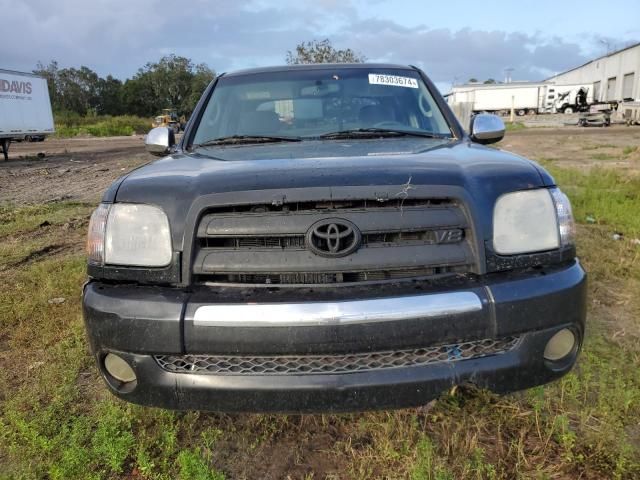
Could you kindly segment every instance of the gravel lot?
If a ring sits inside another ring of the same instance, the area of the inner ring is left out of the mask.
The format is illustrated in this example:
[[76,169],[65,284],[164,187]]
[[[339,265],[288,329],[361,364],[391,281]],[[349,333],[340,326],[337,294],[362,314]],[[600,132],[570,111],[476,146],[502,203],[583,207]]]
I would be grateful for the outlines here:
[[[37,143],[16,143],[11,146],[10,162],[0,161],[0,201],[15,204],[38,203],[62,200],[98,201],[102,193],[112,181],[128,171],[150,161],[155,158],[144,151],[144,136],[137,135],[128,137],[52,139]],[[591,167],[595,165],[637,171],[640,166],[640,148],[622,158],[614,154],[621,149],[640,145],[640,128],[634,127],[614,126],[609,128],[584,128],[574,127],[552,128],[527,128],[508,133],[498,147],[541,161],[550,160],[566,166]],[[37,154],[45,154],[42,159]]]

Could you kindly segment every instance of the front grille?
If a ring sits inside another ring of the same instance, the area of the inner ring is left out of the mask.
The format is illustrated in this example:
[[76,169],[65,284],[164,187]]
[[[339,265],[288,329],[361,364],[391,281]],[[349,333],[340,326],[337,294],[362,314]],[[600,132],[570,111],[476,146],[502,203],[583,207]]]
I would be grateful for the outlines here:
[[212,274],[196,277],[197,281],[204,283],[232,283],[249,284],[282,285],[337,284],[381,281],[399,279],[412,279],[467,273],[468,269],[464,266],[450,267],[417,268],[413,269],[360,271],[342,272],[302,272],[258,274]]
[[[192,272],[194,281],[201,284],[224,283],[263,285],[333,285],[375,281],[388,281],[473,273],[477,271],[472,245],[473,235],[464,210],[457,200],[449,198],[373,198],[371,199],[220,206],[208,208],[197,226],[195,249],[192,259]],[[346,222],[361,232],[360,242],[354,249],[341,256],[322,255],[310,239],[314,226],[330,219]]]
[[515,347],[520,337],[512,336],[499,339],[487,339],[396,351],[369,352],[335,355],[265,356],[209,355],[155,355],[155,360],[162,369],[174,373],[185,373],[211,375],[295,375],[340,374],[397,368],[415,367],[478,358],[505,353]]
[[[396,232],[385,232],[362,234],[362,246],[387,245],[396,245],[421,244],[430,245],[452,243],[456,243],[464,239],[464,230],[458,228],[442,230],[424,230],[412,231],[408,230]],[[273,236],[231,237],[227,236],[215,237],[208,237],[201,239],[201,247],[206,248],[245,249],[253,248],[300,249],[305,248],[305,235],[292,235],[290,236]]]
[[335,211],[361,209],[372,210],[385,208],[422,207],[447,206],[453,203],[449,198],[407,198],[397,197],[395,198],[357,199],[343,200],[331,200],[296,202],[276,202],[261,204],[252,204],[211,207],[208,212],[215,214],[242,213],[262,213],[285,212],[300,213],[324,211],[337,212]]

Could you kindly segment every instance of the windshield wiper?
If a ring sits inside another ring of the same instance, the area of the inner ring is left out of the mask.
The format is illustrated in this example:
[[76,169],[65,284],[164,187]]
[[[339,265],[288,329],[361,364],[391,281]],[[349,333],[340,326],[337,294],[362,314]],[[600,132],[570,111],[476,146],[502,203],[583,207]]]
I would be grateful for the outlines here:
[[337,131],[320,135],[315,138],[324,139],[363,138],[372,138],[387,136],[411,136],[427,138],[433,138],[450,139],[451,135],[424,131],[420,131],[402,130],[372,127],[370,128],[361,128]]
[[231,135],[233,136],[222,137],[211,139],[197,144],[193,144],[191,148],[221,145],[246,144],[282,142],[298,142],[302,140],[300,137],[280,136],[256,135]]

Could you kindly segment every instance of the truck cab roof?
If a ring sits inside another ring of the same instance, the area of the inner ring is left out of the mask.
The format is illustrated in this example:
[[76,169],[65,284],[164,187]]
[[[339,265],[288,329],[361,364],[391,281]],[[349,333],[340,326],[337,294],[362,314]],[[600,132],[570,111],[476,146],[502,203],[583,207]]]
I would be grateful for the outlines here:
[[239,70],[221,74],[228,77],[231,76],[237,76],[288,71],[313,70],[319,70],[352,69],[356,68],[361,69],[390,69],[415,70],[415,68],[407,65],[394,64],[388,63],[325,63],[323,64],[304,64],[286,65],[252,68]]

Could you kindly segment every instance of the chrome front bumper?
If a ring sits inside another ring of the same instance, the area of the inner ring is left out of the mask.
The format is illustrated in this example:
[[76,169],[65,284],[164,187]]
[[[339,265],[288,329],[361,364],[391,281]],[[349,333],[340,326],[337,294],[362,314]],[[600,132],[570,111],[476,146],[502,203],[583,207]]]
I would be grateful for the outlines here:
[[194,326],[203,327],[295,327],[333,325],[348,325],[366,323],[398,321],[445,316],[474,312],[482,310],[482,303],[477,294],[472,292],[450,292],[445,293],[363,300],[332,302],[278,303],[219,304],[199,306],[195,312],[193,320]]
[[[89,282],[85,287],[83,302],[85,322],[95,359],[112,393],[131,402],[168,408],[255,412],[299,412],[348,411],[422,405],[450,386],[468,382],[502,393],[542,384],[563,376],[575,362],[584,333],[586,310],[586,277],[578,261],[552,269],[499,274],[458,284],[448,290],[434,290],[432,285],[417,283],[334,289],[235,289],[231,288],[182,290],[177,288]],[[574,352],[559,363],[545,360],[544,353],[547,343],[559,330],[570,328],[579,342]],[[103,366],[106,354],[115,353],[125,360],[136,373],[137,383],[128,389],[114,382]]]

